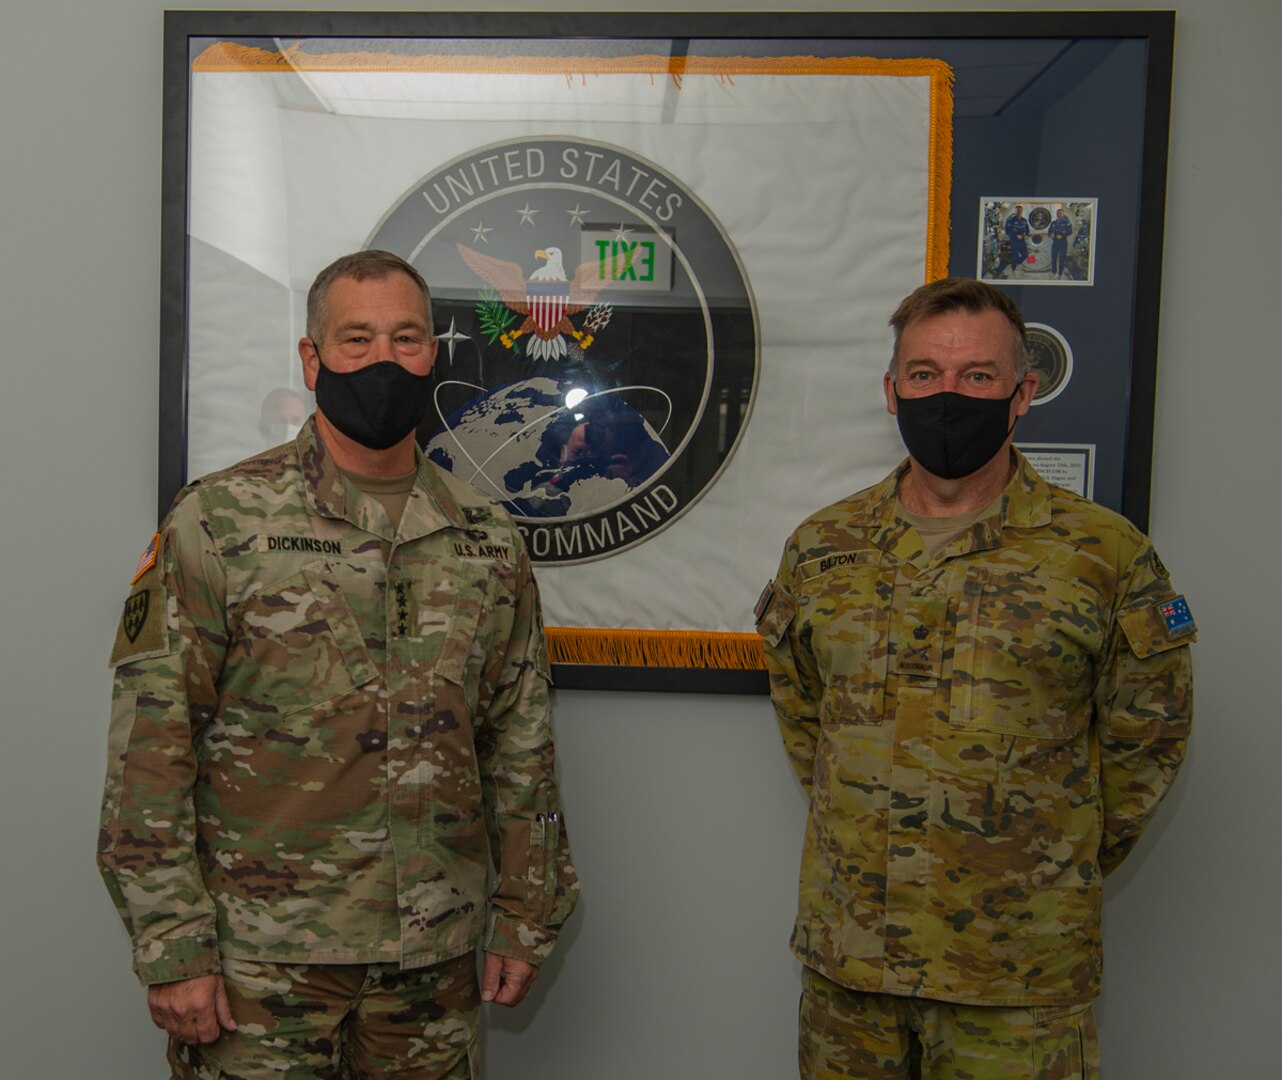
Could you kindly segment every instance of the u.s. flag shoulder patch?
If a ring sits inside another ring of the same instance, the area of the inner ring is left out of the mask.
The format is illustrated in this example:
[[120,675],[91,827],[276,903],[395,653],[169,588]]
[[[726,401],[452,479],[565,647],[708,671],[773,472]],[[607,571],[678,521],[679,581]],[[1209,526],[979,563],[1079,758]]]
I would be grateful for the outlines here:
[[131,585],[135,584],[142,576],[156,564],[159,549],[160,533],[155,533],[141,556],[135,571],[130,581]]

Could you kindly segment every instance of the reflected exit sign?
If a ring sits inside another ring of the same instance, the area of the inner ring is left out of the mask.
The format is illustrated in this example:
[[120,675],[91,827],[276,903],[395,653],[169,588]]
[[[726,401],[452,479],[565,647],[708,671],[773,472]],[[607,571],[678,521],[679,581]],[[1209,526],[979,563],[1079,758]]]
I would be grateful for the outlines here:
[[669,291],[672,286],[673,250],[667,239],[659,233],[641,228],[594,227],[584,226],[580,234],[580,262],[595,265],[597,278],[608,288],[630,291]]

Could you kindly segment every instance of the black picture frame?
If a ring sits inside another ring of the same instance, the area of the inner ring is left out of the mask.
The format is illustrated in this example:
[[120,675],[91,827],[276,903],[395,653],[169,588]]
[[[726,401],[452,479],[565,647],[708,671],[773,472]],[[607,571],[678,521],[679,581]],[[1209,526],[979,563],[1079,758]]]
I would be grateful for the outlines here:
[[[1054,94],[1056,82],[1073,91],[1096,89],[1125,58],[1128,98],[1118,104],[1137,112],[1139,136],[1128,146],[1083,148],[1102,157],[1095,170],[1100,182],[1124,191],[1127,212],[1113,217],[1111,265],[1111,287],[1073,291],[1090,294],[1074,316],[1029,309],[1060,300],[1063,290],[1011,290],[1030,319],[1112,323],[1111,340],[1129,359],[1123,402],[1108,434],[1120,450],[1115,479],[1102,500],[1143,529],[1148,527],[1175,15],[1172,11],[877,13],[599,13],[427,12],[423,13],[170,11],[165,14],[158,470],[158,513],[162,516],[185,481],[188,437],[188,292],[189,88],[193,43],[207,39],[395,38],[523,40],[670,39],[676,47],[715,48],[720,43],[746,43],[759,50],[805,47],[829,55],[942,58],[954,67],[957,109],[950,271],[973,276],[976,261],[975,220],[979,198],[1012,189],[1021,136],[1010,118],[1034,99]],[[554,665],[558,687],[764,694],[767,679],[762,671],[626,667],[610,665]],[[1071,415],[1039,436],[1053,442],[1074,442]],[[1098,319],[1089,312],[1089,300],[1108,305],[1109,319]],[[1093,194],[1092,185],[1075,180],[1065,195]]]

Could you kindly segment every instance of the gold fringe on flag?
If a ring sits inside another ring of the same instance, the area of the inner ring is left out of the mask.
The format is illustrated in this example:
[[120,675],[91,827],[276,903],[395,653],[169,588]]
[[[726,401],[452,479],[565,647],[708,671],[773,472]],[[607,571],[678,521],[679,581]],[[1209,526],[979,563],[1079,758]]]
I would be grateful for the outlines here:
[[[941,278],[948,273],[950,205],[953,153],[953,71],[944,61],[927,58],[889,59],[854,57],[678,57],[644,54],[617,57],[517,56],[500,57],[362,52],[308,53],[306,42],[296,42],[277,52],[230,42],[215,42],[192,61],[192,72],[405,72],[495,74],[561,74],[572,88],[576,79],[585,84],[592,75],[643,74],[670,78],[679,91],[685,76],[707,74],[731,83],[736,74],[925,77],[930,79],[929,168],[925,266],[927,282]],[[761,639],[754,633],[551,627],[545,631],[552,663],[756,670],[765,669]]]
[[222,40],[212,44],[192,61],[192,72],[413,72],[485,74],[561,74],[572,88],[576,77],[585,84],[589,76],[607,74],[645,74],[669,77],[678,90],[687,75],[710,74],[730,83],[739,74],[928,77],[931,85],[928,218],[926,233],[926,281],[936,280],[948,274],[950,204],[953,152],[953,70],[942,60],[927,58],[816,57],[807,55],[772,57],[676,57],[653,54],[614,57],[439,55],[427,52],[417,55],[386,52],[308,52],[306,41],[295,42],[276,52]]
[[738,633],[590,628],[548,627],[545,631],[551,663],[747,670],[765,670],[761,639],[756,633]]

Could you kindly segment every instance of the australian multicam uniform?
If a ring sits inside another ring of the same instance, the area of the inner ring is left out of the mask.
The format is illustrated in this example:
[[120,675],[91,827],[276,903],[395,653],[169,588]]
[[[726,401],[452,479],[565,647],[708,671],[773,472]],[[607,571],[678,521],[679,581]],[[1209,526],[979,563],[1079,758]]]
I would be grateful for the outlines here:
[[134,584],[114,648],[115,683],[99,850],[99,865],[133,942],[135,971],[148,985],[218,971],[221,956],[272,963],[396,963],[412,969],[456,957],[476,947],[536,963],[545,958],[578,893],[560,816],[549,715],[548,667],[531,565],[516,527],[490,500],[423,459],[397,531],[380,504],[345,481],[319,439],[313,419],[294,441],[192,484],[180,494]]
[[929,557],[915,530],[895,515],[895,491],[906,464],[881,484],[824,509],[799,526],[787,545],[778,577],[759,608],[773,697],[788,751],[810,799],[793,949],[803,963],[850,988],[993,1007],[1090,1002],[1099,992],[1101,879],[1125,858],[1169,787],[1183,758],[1191,714],[1190,619],[1149,542],[1120,516],[1045,482],[1019,454],[997,512]]

